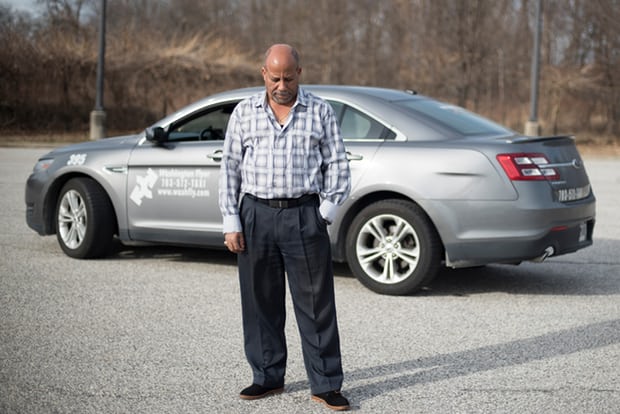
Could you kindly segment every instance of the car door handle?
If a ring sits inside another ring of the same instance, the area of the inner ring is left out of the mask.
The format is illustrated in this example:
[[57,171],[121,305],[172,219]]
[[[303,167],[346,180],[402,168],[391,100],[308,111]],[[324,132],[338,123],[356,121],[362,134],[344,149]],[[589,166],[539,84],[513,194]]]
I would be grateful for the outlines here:
[[215,150],[212,154],[208,154],[207,157],[208,158],[214,161],[218,162],[222,160],[222,158],[223,150]]
[[347,150],[346,155],[348,160],[351,161],[363,160],[363,155],[359,154],[354,154],[348,151]]

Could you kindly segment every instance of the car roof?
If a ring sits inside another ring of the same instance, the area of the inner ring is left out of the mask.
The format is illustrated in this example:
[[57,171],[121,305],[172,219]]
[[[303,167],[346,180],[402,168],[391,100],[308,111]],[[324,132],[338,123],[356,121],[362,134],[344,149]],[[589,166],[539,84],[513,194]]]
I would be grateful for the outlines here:
[[[308,91],[318,95],[326,99],[343,99],[366,104],[372,106],[379,101],[390,102],[407,99],[429,99],[421,95],[417,95],[415,91],[409,90],[407,91],[377,87],[344,85],[311,85],[303,84],[299,86]],[[192,113],[206,105],[215,102],[235,101],[240,100],[264,90],[264,86],[257,86],[230,90],[214,94],[201,99],[167,116],[155,124],[155,126],[164,125],[179,117]]]
[[[299,86],[303,89],[323,97],[337,96],[345,98],[357,98],[366,97],[388,101],[395,101],[404,99],[408,99],[418,94],[412,90],[399,90],[386,88],[365,86],[343,85],[333,85],[303,84]],[[248,96],[252,94],[260,92],[265,87],[251,87],[236,89],[212,95],[211,98],[225,99],[229,97],[233,99],[242,96]]]
[[[423,135],[425,140],[456,139],[468,136],[502,137],[515,135],[515,133],[498,124],[481,135],[477,132],[468,133],[461,124],[469,127],[473,125],[478,127],[478,123],[471,123],[467,120],[457,119],[451,122],[443,122],[437,116],[424,113],[420,107],[414,110],[411,106],[413,100],[421,103],[425,102],[444,103],[423,95],[419,95],[414,91],[365,86],[341,85],[309,85],[301,84],[301,88],[330,101],[341,102],[364,112],[388,127],[397,134],[396,140],[406,140],[410,137]],[[166,117],[153,126],[165,126],[176,120],[194,113],[209,105],[220,103],[224,104],[236,102],[265,90],[264,86],[258,86],[231,90],[214,94],[197,101]],[[471,115],[484,120],[484,123],[495,124],[491,121],[472,113]],[[455,106],[445,104],[446,108]],[[418,122],[410,122],[414,118]]]

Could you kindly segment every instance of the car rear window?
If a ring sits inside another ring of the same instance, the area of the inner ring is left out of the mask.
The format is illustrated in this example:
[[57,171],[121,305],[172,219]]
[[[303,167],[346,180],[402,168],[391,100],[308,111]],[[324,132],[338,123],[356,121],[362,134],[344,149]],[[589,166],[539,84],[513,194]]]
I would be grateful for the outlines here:
[[513,135],[512,131],[490,120],[466,110],[458,106],[444,103],[437,101],[420,99],[414,100],[407,100],[395,102],[396,105],[411,109],[427,118],[429,118],[445,127],[453,130],[464,136],[497,135]]

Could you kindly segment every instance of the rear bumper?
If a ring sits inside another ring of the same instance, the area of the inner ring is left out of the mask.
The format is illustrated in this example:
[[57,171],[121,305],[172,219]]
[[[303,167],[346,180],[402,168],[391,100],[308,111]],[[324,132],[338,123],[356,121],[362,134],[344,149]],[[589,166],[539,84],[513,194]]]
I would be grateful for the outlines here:
[[464,242],[451,246],[446,246],[446,265],[453,268],[479,266],[494,263],[508,263],[517,264],[523,261],[536,260],[542,260],[549,256],[557,256],[577,251],[593,244],[593,233],[595,222],[594,218],[567,226],[558,226],[537,238],[480,240]]

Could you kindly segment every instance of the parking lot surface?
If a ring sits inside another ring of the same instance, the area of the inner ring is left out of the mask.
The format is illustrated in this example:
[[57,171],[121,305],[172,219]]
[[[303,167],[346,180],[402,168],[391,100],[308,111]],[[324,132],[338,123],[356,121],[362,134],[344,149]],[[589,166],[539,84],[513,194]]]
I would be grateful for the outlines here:
[[[37,158],[48,150],[42,148],[0,148],[0,247],[0,413],[325,413],[331,411],[311,400],[290,300],[287,327],[289,358],[285,393],[256,401],[239,400],[238,392],[252,381],[243,353],[239,296],[234,255],[221,251],[164,247],[124,247],[104,260],[75,260],[63,255],[54,237],[40,237],[25,225],[24,184]],[[409,297],[380,296],[363,287],[344,265],[336,265],[336,294],[345,374],[344,393],[358,413],[620,413],[620,185],[620,159],[591,157],[584,159],[598,202],[594,246],[576,253],[518,266],[496,265],[464,270],[444,270],[428,289]]]

